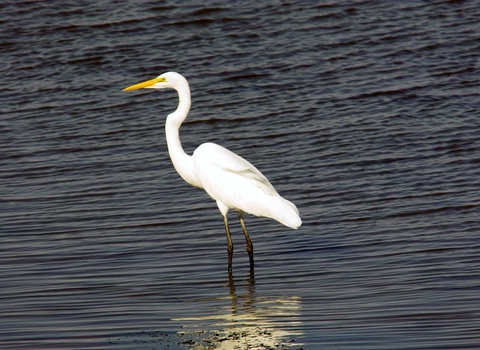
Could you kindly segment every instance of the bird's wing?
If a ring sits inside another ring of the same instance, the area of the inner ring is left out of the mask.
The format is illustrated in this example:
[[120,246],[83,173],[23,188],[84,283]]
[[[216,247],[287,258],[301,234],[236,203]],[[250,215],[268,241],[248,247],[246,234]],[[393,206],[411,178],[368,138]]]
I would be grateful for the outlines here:
[[213,143],[205,143],[198,147],[194,154],[194,157],[198,156],[203,160],[200,162],[204,163],[208,159],[209,163],[225,172],[235,174],[248,181],[248,183],[257,187],[262,190],[265,194],[272,195],[277,195],[276,191],[265,176],[253,165],[243,158],[223,147]]

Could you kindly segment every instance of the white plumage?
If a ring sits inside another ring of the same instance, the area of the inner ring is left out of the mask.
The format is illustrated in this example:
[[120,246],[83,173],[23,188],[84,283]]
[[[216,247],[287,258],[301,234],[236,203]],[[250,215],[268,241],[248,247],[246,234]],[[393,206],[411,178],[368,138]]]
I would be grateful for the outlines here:
[[229,259],[228,268],[231,272],[233,249],[227,218],[228,209],[234,209],[238,213],[247,242],[247,249],[250,259],[250,270],[253,275],[253,247],[244,223],[242,213],[271,218],[291,228],[297,229],[302,224],[296,205],[281,197],[263,174],[248,161],[225,148],[213,143],[205,143],[199,146],[191,156],[184,152],[179,137],[179,128],[187,116],[191,105],[191,99],[189,85],[186,79],[180,74],[173,72],[167,72],[154,79],[131,86],[123,90],[135,90],[145,88],[161,89],[166,88],[173,88],[179,93],[179,104],[175,112],[167,116],[166,124],[166,137],[170,157],[176,170],[185,181],[196,187],[204,189],[216,202],[223,216],[227,235]]

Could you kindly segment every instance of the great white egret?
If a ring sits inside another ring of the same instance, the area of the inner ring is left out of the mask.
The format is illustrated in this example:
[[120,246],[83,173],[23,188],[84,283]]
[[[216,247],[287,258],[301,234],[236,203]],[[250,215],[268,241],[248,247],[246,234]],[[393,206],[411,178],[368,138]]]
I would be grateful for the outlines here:
[[179,103],[177,109],[167,116],[165,129],[169,154],[175,168],[181,177],[192,186],[204,189],[216,202],[224,220],[228,246],[228,269],[231,273],[232,266],[233,248],[227,217],[228,210],[233,209],[237,212],[246,240],[250,264],[250,272],[253,273],[254,265],[253,246],[246,228],[242,213],[246,213],[261,217],[271,218],[290,228],[297,229],[302,225],[298,210],[294,204],[280,196],[264,175],[248,161],[223,147],[213,143],[204,143],[195,150],[192,156],[186,154],[182,147],[179,136],[179,128],[187,116],[191,105],[191,98],[189,84],[183,76],[174,72],[167,72],[154,79],[139,83],[126,88],[122,91],[136,90],[145,88],[156,89],[173,88],[179,93]]

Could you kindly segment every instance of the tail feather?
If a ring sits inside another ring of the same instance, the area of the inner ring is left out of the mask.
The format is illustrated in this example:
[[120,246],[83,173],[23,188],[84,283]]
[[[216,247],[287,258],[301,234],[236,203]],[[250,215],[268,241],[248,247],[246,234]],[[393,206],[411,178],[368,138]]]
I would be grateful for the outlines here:
[[296,206],[291,202],[280,197],[281,198],[275,198],[274,202],[271,207],[270,217],[275,220],[290,228],[297,229],[302,225],[302,221],[299,215],[299,212]]

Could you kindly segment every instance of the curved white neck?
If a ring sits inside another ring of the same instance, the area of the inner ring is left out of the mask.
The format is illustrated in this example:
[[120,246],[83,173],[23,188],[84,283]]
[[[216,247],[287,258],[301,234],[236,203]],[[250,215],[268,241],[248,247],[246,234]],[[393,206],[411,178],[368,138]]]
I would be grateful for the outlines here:
[[181,125],[186,118],[189,112],[191,104],[191,99],[189,86],[186,80],[176,90],[179,95],[179,104],[176,110],[172,114],[168,115],[165,128],[167,145],[170,157],[175,168],[179,174],[185,181],[194,186],[203,188],[198,180],[194,170],[193,161],[192,157],[183,150],[179,136],[179,129]]

